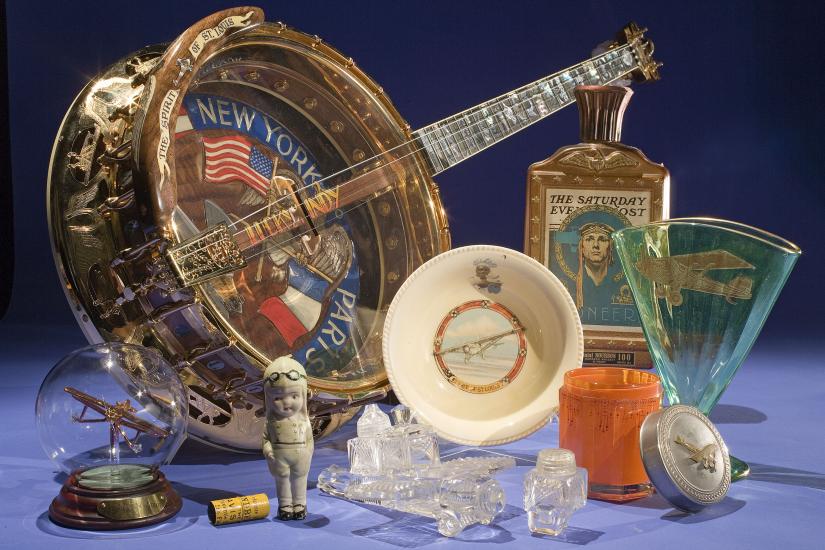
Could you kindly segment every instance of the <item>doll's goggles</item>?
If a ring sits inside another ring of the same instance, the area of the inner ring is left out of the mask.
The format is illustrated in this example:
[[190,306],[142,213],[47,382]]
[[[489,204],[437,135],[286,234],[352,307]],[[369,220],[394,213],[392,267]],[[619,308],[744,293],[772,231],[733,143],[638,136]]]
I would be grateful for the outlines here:
[[301,378],[306,379],[307,377],[303,374],[294,369],[284,372],[275,372],[269,375],[266,379],[266,383],[272,385],[278,382],[281,376],[284,376],[291,381],[297,381],[301,379]]

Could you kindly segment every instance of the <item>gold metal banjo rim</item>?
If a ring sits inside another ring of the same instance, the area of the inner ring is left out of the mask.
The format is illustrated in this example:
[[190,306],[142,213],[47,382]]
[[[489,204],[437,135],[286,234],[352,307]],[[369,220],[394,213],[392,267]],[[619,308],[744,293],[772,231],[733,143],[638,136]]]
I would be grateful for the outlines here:
[[[347,73],[366,88],[397,127],[404,139],[411,139],[410,126],[403,118],[379,85],[370,76],[355,65],[353,60],[318,38],[288,27],[282,23],[264,23],[233,36],[233,42],[239,38],[248,39],[241,45],[246,46],[255,45],[258,38],[262,39],[274,37],[310,49],[324,61],[331,64],[335,69]],[[425,201],[438,230],[440,251],[444,251],[450,249],[450,237],[447,218],[436,185],[426,173],[422,171],[427,183],[428,200]],[[383,376],[375,382],[354,388],[315,377],[309,376],[307,381],[312,390],[354,397],[383,388],[389,389],[389,380],[385,372]],[[216,322],[223,333],[231,336],[239,347],[255,362],[262,372],[270,359],[263,354],[252,344],[245,339],[220,315],[214,309],[210,308]],[[210,303],[202,284],[194,286],[197,293],[196,300],[202,303]],[[234,42],[211,57],[235,46]],[[270,46],[267,42],[261,41],[259,45]]]
[[[379,85],[351,59],[317,37],[288,27],[282,23],[265,22],[237,34],[236,38],[261,39],[274,37],[309,49],[334,68],[346,73],[366,89],[405,139],[411,139],[410,126],[403,118]],[[47,179],[46,208],[52,252],[65,294],[83,333],[92,344],[106,341],[93,319],[86,311],[84,303],[75,292],[67,255],[62,250],[54,225],[54,213],[51,199],[55,164],[54,157],[64,136],[63,131],[78,102],[87,96],[91,85],[96,81],[97,76],[79,92],[65,114],[52,148],[51,159]],[[447,217],[436,185],[428,174],[422,170],[426,185],[420,187],[427,192],[425,204],[437,230],[440,251],[448,250],[451,244]],[[352,398],[382,388],[389,389],[389,380],[385,373],[380,379],[370,384],[353,388],[314,377],[309,378],[310,385],[314,392],[328,392],[336,396],[348,396]],[[268,359],[253,346],[238,335],[236,331],[211,308],[207,307],[221,332],[228,336],[262,372]],[[205,305],[210,302],[204,295],[202,285],[194,285],[195,301]],[[168,231],[170,227],[162,227]]]

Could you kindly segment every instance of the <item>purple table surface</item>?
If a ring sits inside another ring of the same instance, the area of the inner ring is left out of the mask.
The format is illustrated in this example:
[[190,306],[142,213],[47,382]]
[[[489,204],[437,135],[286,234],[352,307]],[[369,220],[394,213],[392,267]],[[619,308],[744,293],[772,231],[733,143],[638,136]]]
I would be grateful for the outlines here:
[[[821,341],[801,347],[795,344],[757,345],[711,416],[732,451],[752,465],[751,477],[732,486],[725,501],[694,515],[680,513],[658,495],[620,505],[591,500],[572,518],[570,527],[559,539],[530,535],[522,505],[522,480],[540,448],[558,446],[558,424],[551,424],[526,439],[493,450],[519,457],[518,467],[499,474],[509,504],[490,526],[473,526],[453,540],[438,535],[434,521],[372,506],[355,504],[320,494],[313,481],[321,469],[331,464],[346,465],[346,440],[354,435],[354,421],[317,446],[312,465],[307,521],[285,523],[270,519],[215,528],[207,521],[206,505],[212,499],[264,492],[274,497],[274,485],[261,456],[225,453],[189,440],[164,471],[184,500],[179,515],[161,525],[130,531],[95,533],[62,528],[49,521],[46,510],[64,478],[41,449],[35,429],[34,402],[41,379],[62,355],[86,343],[75,327],[23,327],[0,325],[0,507],[0,548],[89,548],[108,540],[107,547],[128,549],[167,548],[336,548],[460,548],[484,544],[528,548],[594,547],[605,548],[672,548],[710,549],[823,547],[819,528],[825,520],[825,424],[825,377]],[[461,453],[465,448],[442,441],[442,454]]]

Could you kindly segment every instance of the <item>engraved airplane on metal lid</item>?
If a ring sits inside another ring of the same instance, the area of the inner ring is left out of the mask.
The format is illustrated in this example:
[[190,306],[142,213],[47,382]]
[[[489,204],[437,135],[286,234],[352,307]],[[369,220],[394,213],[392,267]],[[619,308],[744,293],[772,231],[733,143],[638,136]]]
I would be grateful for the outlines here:
[[640,274],[660,286],[655,286],[656,298],[665,298],[670,306],[680,306],[683,301],[682,290],[690,290],[723,296],[728,303],[735,304],[735,299],[744,300],[751,299],[753,280],[749,277],[738,275],[729,282],[725,283],[706,276],[706,272],[716,270],[745,269],[754,269],[753,265],[731,253],[720,249],[704,252],[656,258],[649,255],[644,245],[642,245],[640,258],[635,264]]
[[717,445],[714,443],[709,444],[700,449],[697,447],[687,442],[681,435],[677,435],[674,442],[681,445],[687,449],[691,454],[689,457],[693,462],[698,463],[704,468],[714,473],[716,469],[716,455]]

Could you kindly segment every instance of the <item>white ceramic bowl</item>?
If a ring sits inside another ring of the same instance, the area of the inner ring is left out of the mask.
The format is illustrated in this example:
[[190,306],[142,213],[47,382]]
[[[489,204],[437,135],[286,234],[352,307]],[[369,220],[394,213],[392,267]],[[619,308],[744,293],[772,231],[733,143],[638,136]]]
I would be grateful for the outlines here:
[[412,409],[441,436],[451,441],[468,445],[499,445],[522,438],[541,428],[558,408],[558,393],[565,371],[581,366],[583,358],[583,336],[581,322],[573,301],[561,282],[547,269],[535,260],[517,251],[491,245],[476,245],[451,250],[433,258],[414,272],[399,290],[388,311],[383,334],[383,355],[390,382],[399,400]]

